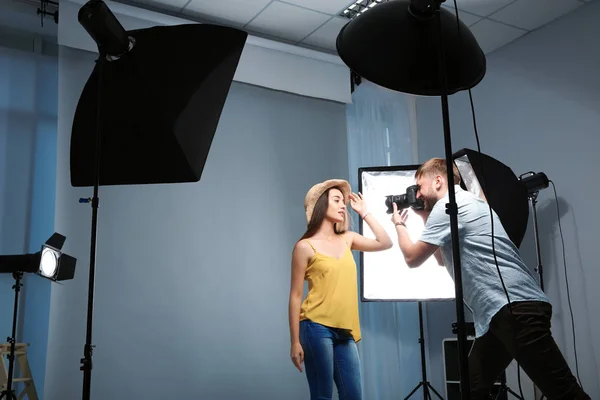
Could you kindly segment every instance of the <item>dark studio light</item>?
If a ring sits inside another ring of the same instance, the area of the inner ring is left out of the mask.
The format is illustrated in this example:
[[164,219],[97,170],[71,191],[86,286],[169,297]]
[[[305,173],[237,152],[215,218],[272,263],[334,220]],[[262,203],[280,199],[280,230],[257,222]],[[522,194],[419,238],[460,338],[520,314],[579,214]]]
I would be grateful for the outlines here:
[[0,256],[0,273],[32,273],[49,279],[53,281],[61,281],[73,279],[74,277],[76,262],[76,258],[62,252],[61,250],[66,238],[59,233],[55,233],[41,246],[41,250],[35,253],[18,255],[6,255]]
[[78,13],[78,21],[92,38],[96,43],[100,52],[112,56],[120,56],[128,52],[130,48],[130,40],[128,34],[105,3],[101,1],[90,1],[81,8]]
[[96,43],[99,53],[111,57],[117,58],[127,53],[133,46],[135,42],[119,22],[111,11],[103,1],[92,0],[82,6],[78,13],[78,21]]
[[99,56],[95,67],[84,88],[76,108],[71,135],[70,162],[71,184],[76,187],[93,187],[93,197],[79,201],[92,204],[92,231],[90,245],[90,265],[85,346],[80,368],[83,372],[83,400],[89,400],[91,395],[92,339],[99,187],[107,185],[128,185],[196,182],[200,180],[225,102],[248,35],[246,31],[210,24],[188,24],[172,26],[162,26],[126,31],[102,0],[91,0],[79,10],[78,21],[97,44]]
[[[353,72],[374,83],[389,89],[409,94],[441,97],[441,102],[449,199],[446,209],[450,219],[458,331],[458,350],[461,400],[470,400],[470,390],[467,343],[459,243],[457,207],[453,182],[453,163],[448,102],[448,96],[462,90],[467,90],[477,85],[484,77],[486,70],[486,58],[475,38],[466,25],[458,20],[457,16],[440,7],[442,0],[392,0],[373,7],[357,16],[342,28],[336,40],[337,51],[343,61]],[[425,397],[429,396],[428,387],[424,385]]]
[[536,271],[539,276],[540,286],[543,291],[544,289],[544,275],[541,254],[538,223],[537,212],[537,200],[539,191],[548,188],[550,182],[545,173],[541,172],[537,173],[531,171],[521,175],[519,179],[522,186],[527,193],[532,212],[533,227],[536,252],[536,258],[537,262]]
[[531,195],[538,192],[543,189],[548,188],[549,184],[549,180],[545,173],[541,172],[538,173],[530,172],[525,174],[524,174],[519,178],[521,182],[526,189],[529,195]]

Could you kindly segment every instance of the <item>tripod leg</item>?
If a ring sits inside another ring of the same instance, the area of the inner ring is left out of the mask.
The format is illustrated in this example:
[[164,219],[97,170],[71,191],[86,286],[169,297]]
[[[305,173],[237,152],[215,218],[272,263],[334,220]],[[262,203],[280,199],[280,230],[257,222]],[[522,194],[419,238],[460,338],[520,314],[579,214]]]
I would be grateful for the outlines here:
[[[426,384],[431,391],[433,391],[436,396],[441,400],[444,400],[442,396],[438,393],[432,385],[427,382]],[[431,398],[431,395],[430,396]]]
[[416,393],[419,388],[423,385],[423,382],[420,382],[409,394],[404,400],[405,400],[409,399],[412,395]]
[[423,398],[431,400],[431,394],[429,390],[433,391],[436,396],[441,400],[444,400],[442,396],[431,386],[427,379],[427,374],[425,362],[425,348],[423,324],[423,320],[422,303],[420,302],[418,303],[420,335],[419,338],[421,357],[422,381],[416,386],[404,400],[409,399],[422,385],[423,389]]
[[423,388],[423,396],[424,400],[431,400],[431,397],[428,388],[427,382],[425,382],[422,384]]
[[516,399],[520,400],[524,400],[519,394],[515,393],[512,389],[508,388],[507,389],[508,393],[512,394]]
[[506,393],[506,389],[505,387],[501,387],[495,398],[495,400],[502,400],[501,397],[502,395]]

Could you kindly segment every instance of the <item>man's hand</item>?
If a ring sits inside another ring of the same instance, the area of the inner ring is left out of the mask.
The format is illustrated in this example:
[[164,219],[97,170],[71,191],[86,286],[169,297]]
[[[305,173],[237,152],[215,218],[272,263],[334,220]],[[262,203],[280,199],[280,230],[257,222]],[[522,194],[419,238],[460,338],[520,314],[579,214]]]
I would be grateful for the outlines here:
[[[409,268],[414,268],[419,266],[425,262],[438,248],[437,246],[418,240],[415,244],[410,238],[405,223],[409,213],[407,209],[398,212],[396,204],[394,202],[393,207],[392,221],[396,224],[400,224],[404,227],[396,227],[399,247],[403,254],[405,261]],[[416,212],[425,220],[428,218],[429,212],[425,212],[422,210],[412,210]]]
[[405,226],[406,226],[406,221],[408,217],[408,211],[405,209],[400,212],[399,213],[397,207],[396,203],[393,203],[393,211],[391,219],[394,224],[396,225],[399,223]]

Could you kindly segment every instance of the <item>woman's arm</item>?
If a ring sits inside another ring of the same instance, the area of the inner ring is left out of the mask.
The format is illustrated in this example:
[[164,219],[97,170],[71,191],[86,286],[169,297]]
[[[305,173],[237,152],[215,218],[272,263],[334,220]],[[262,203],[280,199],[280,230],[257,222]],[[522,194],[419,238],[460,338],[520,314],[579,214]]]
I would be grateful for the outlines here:
[[387,250],[393,246],[393,242],[385,230],[371,213],[368,212],[366,204],[361,193],[356,194],[352,193],[350,196],[350,205],[354,210],[368,225],[371,230],[375,235],[375,239],[366,238],[362,235],[354,232],[349,232],[348,235],[351,241],[351,248],[354,250],[365,251],[369,252]]
[[301,305],[304,286],[304,280],[306,268],[312,251],[311,247],[305,241],[300,241],[295,246],[292,255],[291,280],[289,299],[289,324],[291,348],[291,355],[292,361],[297,368],[302,372],[303,352],[300,344],[299,331],[299,322]]
[[348,232],[352,242],[351,246],[353,250],[369,252],[386,250],[392,247],[393,243],[390,237],[385,230],[373,215],[369,213],[363,217],[364,219],[375,236],[375,239],[368,238],[356,232]]

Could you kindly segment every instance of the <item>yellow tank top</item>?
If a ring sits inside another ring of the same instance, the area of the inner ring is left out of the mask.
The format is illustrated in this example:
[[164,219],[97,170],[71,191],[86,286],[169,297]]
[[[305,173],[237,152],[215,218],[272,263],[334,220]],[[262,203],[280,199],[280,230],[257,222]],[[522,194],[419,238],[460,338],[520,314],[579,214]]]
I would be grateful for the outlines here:
[[307,239],[307,241],[315,253],[309,262],[305,274],[305,279],[308,283],[309,289],[306,297],[302,304],[300,314],[300,320],[309,320],[333,328],[348,329],[356,343],[361,339],[358,306],[357,277],[356,265],[350,247],[347,246],[343,256],[339,259],[319,253]]

